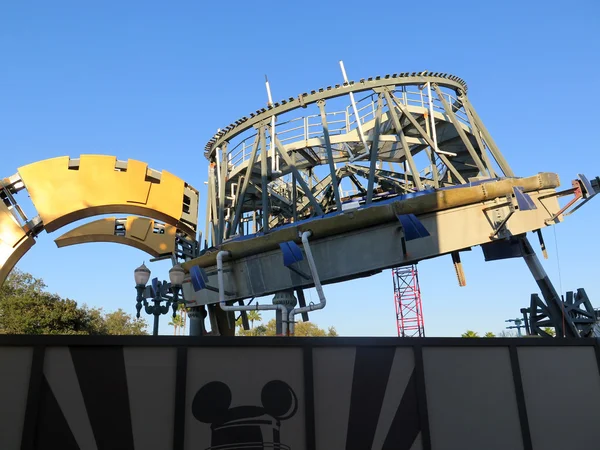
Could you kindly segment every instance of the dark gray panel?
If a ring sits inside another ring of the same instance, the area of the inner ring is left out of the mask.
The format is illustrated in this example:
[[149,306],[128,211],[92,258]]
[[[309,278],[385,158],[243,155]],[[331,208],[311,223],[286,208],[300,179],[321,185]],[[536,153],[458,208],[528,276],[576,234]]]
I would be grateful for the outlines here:
[[259,441],[268,442],[279,441],[297,450],[306,449],[305,435],[303,353],[301,348],[259,348],[245,347],[233,348],[219,347],[215,348],[190,348],[188,354],[186,405],[185,449],[196,450],[229,443],[247,443]]
[[51,347],[46,349],[44,361],[44,373],[50,388],[79,447],[83,449],[97,450],[96,443],[83,398],[69,349],[65,347]]
[[173,439],[174,402],[175,394],[176,348],[146,348],[124,347],[124,355],[126,372],[134,442],[135,449],[144,450],[162,450],[171,448]]
[[423,348],[424,366],[432,450],[482,450],[517,450],[523,448],[522,438],[508,348],[457,348]]
[[317,450],[342,449],[346,448],[346,442],[353,374],[356,350],[352,347],[346,348],[314,348],[313,353],[314,381],[315,411],[316,445]]
[[[520,347],[518,352],[533,449],[555,450],[597,448],[600,444],[597,431],[600,420],[600,378],[593,346],[587,347]],[[568,432],[571,426],[576,427],[576,431]]]
[[5,347],[0,349],[0,399],[0,433],[2,449],[11,450],[20,449],[29,382],[33,349],[25,347]]

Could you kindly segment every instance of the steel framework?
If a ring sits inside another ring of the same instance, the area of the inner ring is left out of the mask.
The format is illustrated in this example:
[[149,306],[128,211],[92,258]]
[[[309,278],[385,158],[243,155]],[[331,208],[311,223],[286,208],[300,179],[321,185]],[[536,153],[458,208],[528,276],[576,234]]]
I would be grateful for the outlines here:
[[[399,195],[467,183],[472,180],[515,176],[467,98],[467,85],[462,79],[448,74],[423,72],[395,74],[349,82],[301,94],[259,110],[219,131],[206,145],[205,155],[209,161],[205,240],[205,248],[216,246],[231,238],[259,232],[266,233],[275,228],[304,219],[342,210],[342,205],[356,201],[366,205]],[[355,100],[354,94],[360,94],[361,98]]]
[[401,267],[392,269],[397,326],[398,337],[424,337],[425,333],[422,309],[421,294],[418,277],[417,264]]

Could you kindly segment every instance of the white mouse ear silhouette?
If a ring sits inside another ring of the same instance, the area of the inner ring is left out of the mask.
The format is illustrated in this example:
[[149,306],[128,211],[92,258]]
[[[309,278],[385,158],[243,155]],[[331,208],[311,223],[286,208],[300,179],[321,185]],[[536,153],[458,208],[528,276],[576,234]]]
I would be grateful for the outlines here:
[[296,412],[298,407],[298,403],[296,395],[290,386],[286,383],[280,380],[274,380],[267,383],[263,388],[261,394],[261,400],[263,407],[267,413],[280,420],[286,420],[292,417]]
[[196,394],[192,404],[192,412],[195,418],[201,422],[206,423],[213,423],[225,416],[229,409],[232,398],[230,388],[224,383],[216,381],[205,384]]

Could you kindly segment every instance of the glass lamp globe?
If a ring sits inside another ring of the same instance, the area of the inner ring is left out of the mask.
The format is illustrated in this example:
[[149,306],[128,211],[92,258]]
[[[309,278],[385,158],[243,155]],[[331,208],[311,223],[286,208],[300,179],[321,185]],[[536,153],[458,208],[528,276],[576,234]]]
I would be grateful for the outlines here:
[[181,265],[177,264],[176,265],[172,267],[169,271],[169,278],[172,286],[181,286],[184,280],[185,274],[185,272]]
[[135,269],[134,274],[136,285],[146,285],[150,277],[151,273],[151,271],[144,265],[146,264],[142,264],[141,266]]

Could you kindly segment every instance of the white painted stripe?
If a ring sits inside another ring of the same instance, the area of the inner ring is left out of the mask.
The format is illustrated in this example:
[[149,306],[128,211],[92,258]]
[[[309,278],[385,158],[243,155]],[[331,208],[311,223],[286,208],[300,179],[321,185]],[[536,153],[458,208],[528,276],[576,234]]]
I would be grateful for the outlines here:
[[51,347],[46,350],[44,362],[44,373],[48,382],[66,420],[80,449],[98,450],[87,412],[70,352],[68,347]]
[[411,375],[415,366],[414,361],[414,356],[412,347],[397,347],[391,368],[384,398],[375,434],[371,449],[378,450],[382,448],[406,388]]

